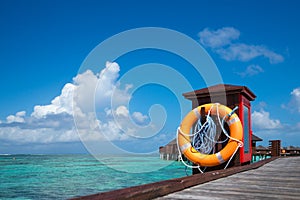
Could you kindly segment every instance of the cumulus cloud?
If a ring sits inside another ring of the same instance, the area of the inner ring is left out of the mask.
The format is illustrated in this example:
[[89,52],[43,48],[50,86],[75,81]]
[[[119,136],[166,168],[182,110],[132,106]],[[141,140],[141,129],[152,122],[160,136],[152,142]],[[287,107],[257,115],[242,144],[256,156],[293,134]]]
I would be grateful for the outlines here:
[[130,93],[128,91],[133,87],[130,85],[125,85],[125,88],[121,88],[120,84],[117,80],[119,76],[120,68],[118,64],[114,62],[113,63],[109,62],[106,62],[106,66],[104,70],[102,70],[98,76],[97,82],[96,95],[97,106],[100,108],[106,107],[107,105],[111,104],[111,98],[114,98],[114,101],[115,105],[119,105],[126,104],[129,100],[131,97]]
[[[89,112],[93,111],[93,105],[95,90],[98,79],[97,75],[95,75],[91,70],[87,70],[81,74],[79,74],[75,77],[73,79],[73,83],[76,87],[76,92],[73,93],[74,97],[73,96],[74,101],[72,105],[77,106],[81,109],[82,112]],[[76,105],[73,104],[76,103]]]
[[47,117],[47,115],[55,115],[59,114],[64,113],[71,115],[73,114],[73,109],[72,111],[73,103],[72,105],[73,99],[73,92],[75,87],[73,84],[69,83],[67,83],[63,88],[61,92],[60,96],[55,97],[51,102],[51,103],[52,104],[40,106],[42,105],[37,105],[34,107],[34,111],[32,112],[31,116],[38,119]]
[[117,114],[115,115],[127,117],[129,116],[129,112],[127,108],[124,106],[119,106],[116,110],[115,112]]
[[49,105],[36,105],[34,108],[32,113],[28,116],[26,116],[26,112],[24,111],[19,112],[14,115],[8,115],[6,123],[0,123],[0,142],[3,141],[9,142],[15,144],[38,143],[42,143],[69,142],[79,141],[79,138],[76,132],[74,125],[74,121],[72,115],[72,102],[73,98],[72,94],[75,87],[72,83],[67,83],[63,88],[60,95],[54,98]]
[[271,119],[270,117],[270,113],[262,109],[259,111],[254,111],[251,115],[252,119],[253,127],[259,130],[272,129],[277,129],[282,128],[282,124],[281,124],[280,120],[276,119]]
[[133,119],[139,123],[144,123],[148,118],[148,116],[141,114],[143,113],[138,112],[134,112],[132,115]]
[[[118,80],[120,69],[119,65],[116,63],[107,62],[105,68],[96,74],[89,70],[76,76],[73,80],[76,87],[74,89],[74,99],[73,103],[74,117],[76,122],[76,126],[82,140],[87,141],[98,141],[106,139],[113,140],[123,140],[128,138],[119,125],[120,121],[115,120],[113,113],[122,118],[130,118],[130,114],[125,104],[130,100],[131,96],[129,92],[131,86],[127,84],[123,90]],[[116,108],[117,109],[112,111],[111,104],[111,100],[113,97]],[[128,122],[123,124],[126,127],[130,125]]]
[[[141,123],[146,122],[144,121],[149,118],[148,117],[147,115],[144,115],[140,112],[133,112],[132,115],[129,114],[129,109],[128,111],[127,107],[123,106],[120,106],[116,109],[115,113],[117,116],[130,117],[130,115],[134,121],[135,120],[137,122]],[[111,113],[110,111],[109,114]]]
[[122,105],[117,107],[117,108],[113,110],[107,109],[106,112],[106,121],[103,121],[101,127],[105,128],[101,129],[102,133],[106,135],[109,134],[110,136],[109,137],[113,136],[110,131],[106,132],[106,128],[107,126],[114,127],[114,133],[113,135],[116,136],[116,130],[118,130],[119,138],[122,140],[130,138],[130,139],[139,138],[143,138],[153,134],[154,133],[156,133],[159,126],[157,127],[153,124],[148,124],[146,120],[148,119],[148,115],[144,115],[140,112],[136,112],[130,113],[127,107]]
[[[60,95],[56,97],[47,105],[38,105],[34,106],[33,111],[29,116],[26,116],[26,112],[22,111],[7,117],[5,122],[0,123],[0,142],[3,141],[16,144],[35,143],[41,143],[74,142],[82,140],[89,141],[98,141],[106,139],[113,140],[128,140],[130,135],[136,135],[135,122],[142,124],[148,117],[139,112],[130,113],[126,105],[132,96],[129,92],[133,85],[126,85],[123,89],[118,81],[120,66],[116,63],[107,62],[105,68],[98,73],[87,70],[73,78],[73,82],[65,84],[61,91]],[[114,97],[115,109],[110,107],[112,97]],[[114,115],[119,116],[117,121]],[[76,120],[76,127],[74,123],[74,117]],[[79,131],[79,136],[76,131]]]
[[200,43],[206,47],[210,48],[222,58],[228,61],[239,61],[246,62],[258,57],[264,57],[268,59],[271,64],[279,63],[284,61],[284,57],[280,54],[276,53],[263,45],[255,45],[242,43],[238,42],[240,35],[240,31],[232,27],[224,27],[220,29],[212,30],[207,28],[202,31],[198,34],[200,38]]
[[24,111],[19,111],[21,112],[17,112],[15,115],[11,115],[7,116],[6,121],[7,119],[7,123],[12,123],[14,122],[21,123],[25,122],[24,116],[25,118],[26,112]]

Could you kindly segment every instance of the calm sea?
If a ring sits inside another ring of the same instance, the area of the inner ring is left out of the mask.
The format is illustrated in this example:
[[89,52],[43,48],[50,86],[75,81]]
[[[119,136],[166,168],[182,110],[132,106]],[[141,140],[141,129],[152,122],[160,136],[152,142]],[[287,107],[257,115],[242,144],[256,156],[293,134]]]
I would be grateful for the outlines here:
[[[0,155],[0,199],[64,199],[122,188],[164,180],[186,176],[186,174],[191,174],[191,171],[185,171],[185,167],[180,162],[166,161],[160,160],[158,155],[154,156],[137,156],[133,157],[127,156],[103,156],[105,162],[101,162],[90,155]],[[142,172],[141,166],[148,172]],[[136,169],[137,173],[131,173]]]

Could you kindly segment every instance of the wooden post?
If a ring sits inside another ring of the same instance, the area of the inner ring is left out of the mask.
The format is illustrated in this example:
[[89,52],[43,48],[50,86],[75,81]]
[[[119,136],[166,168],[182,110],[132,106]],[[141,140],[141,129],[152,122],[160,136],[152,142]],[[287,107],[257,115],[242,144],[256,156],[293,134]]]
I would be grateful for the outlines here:
[[269,143],[269,150],[271,151],[271,155],[272,157],[276,157],[280,156],[281,148],[281,141],[279,140],[270,140]]

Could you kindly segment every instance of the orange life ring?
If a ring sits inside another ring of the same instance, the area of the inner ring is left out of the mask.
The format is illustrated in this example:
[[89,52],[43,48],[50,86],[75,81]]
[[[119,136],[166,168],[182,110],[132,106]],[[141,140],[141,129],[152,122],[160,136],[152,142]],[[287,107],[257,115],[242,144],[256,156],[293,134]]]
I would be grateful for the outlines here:
[[[185,157],[194,163],[199,165],[208,167],[215,166],[219,165],[227,161],[236,151],[239,146],[237,146],[241,143],[243,136],[243,128],[240,120],[238,116],[234,112],[231,116],[232,110],[224,105],[211,103],[209,104],[205,104],[196,108],[188,113],[181,123],[178,132],[177,137],[178,143],[181,153],[183,153]],[[202,107],[204,107],[206,116],[210,110],[210,115],[217,115],[219,111],[219,115],[222,119],[224,116],[228,116],[228,119],[226,121],[229,127],[230,131],[230,138],[226,146],[220,151],[214,154],[204,154],[197,151],[191,144],[191,140],[189,134],[192,127],[200,117],[200,112]]]

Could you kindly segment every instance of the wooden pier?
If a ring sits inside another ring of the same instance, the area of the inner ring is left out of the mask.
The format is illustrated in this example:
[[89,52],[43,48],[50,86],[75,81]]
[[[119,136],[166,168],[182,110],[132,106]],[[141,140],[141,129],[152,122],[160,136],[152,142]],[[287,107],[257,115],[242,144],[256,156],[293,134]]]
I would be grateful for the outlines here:
[[280,158],[257,169],[252,170],[240,173],[224,178],[216,180],[196,186],[177,192],[156,199],[159,200],[167,200],[171,199],[175,200],[184,199],[224,199],[235,199],[239,200],[244,199],[286,199],[284,200],[293,199],[300,199],[300,157],[291,157],[287,158]]
[[97,199],[125,199],[137,200],[154,199],[158,200],[183,199],[239,199],[283,199],[287,200],[292,199],[299,199],[300,195],[300,157],[281,157],[277,158],[272,158],[248,165],[235,167],[223,170],[218,170],[186,177],[169,180],[122,189],[79,197],[73,198],[76,199],[92,200]]

